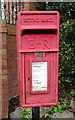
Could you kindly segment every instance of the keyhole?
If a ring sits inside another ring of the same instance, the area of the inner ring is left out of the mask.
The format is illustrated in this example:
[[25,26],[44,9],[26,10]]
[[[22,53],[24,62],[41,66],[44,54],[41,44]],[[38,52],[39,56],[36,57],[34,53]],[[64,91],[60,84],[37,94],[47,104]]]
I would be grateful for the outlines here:
[[30,80],[30,78],[27,79]]

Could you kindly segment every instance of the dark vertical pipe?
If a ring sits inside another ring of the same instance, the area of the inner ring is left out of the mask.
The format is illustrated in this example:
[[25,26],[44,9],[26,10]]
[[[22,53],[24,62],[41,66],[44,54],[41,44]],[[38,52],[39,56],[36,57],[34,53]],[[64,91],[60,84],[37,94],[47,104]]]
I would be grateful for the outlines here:
[[11,6],[12,10],[12,25],[14,22],[14,5],[12,0],[12,8]]
[[16,21],[17,19],[17,1],[16,3]]
[[22,10],[24,10],[24,1],[22,0]]
[[5,13],[5,19],[6,17],[6,4],[5,0],[4,1],[4,10],[5,8],[4,13],[5,11],[4,15]]
[[8,19],[8,23],[10,23],[10,4],[9,0],[8,1],[8,14],[9,18]]
[[40,120],[40,107],[32,107],[32,120]]
[[19,12],[20,10],[20,0],[19,1]]
[[1,10],[1,0],[0,3],[0,20],[1,18],[1,13],[2,15]]

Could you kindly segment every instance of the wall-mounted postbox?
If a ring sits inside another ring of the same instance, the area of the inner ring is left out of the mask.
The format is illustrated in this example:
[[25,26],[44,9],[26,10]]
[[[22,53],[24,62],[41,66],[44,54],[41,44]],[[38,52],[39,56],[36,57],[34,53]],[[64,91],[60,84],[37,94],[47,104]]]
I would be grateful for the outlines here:
[[59,13],[56,11],[22,11],[18,13],[17,26],[17,46],[18,72],[18,88],[20,101],[20,105],[24,107],[46,106],[49,106],[57,104],[58,98],[58,63],[59,45]]

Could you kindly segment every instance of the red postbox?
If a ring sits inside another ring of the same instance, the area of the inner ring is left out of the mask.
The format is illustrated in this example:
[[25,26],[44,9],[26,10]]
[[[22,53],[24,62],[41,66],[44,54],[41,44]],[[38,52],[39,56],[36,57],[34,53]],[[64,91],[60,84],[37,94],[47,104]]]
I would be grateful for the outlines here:
[[47,106],[56,105],[58,100],[58,64],[59,46],[59,13],[56,11],[22,11],[18,13],[17,26],[17,48],[18,72],[18,88],[20,101],[20,105],[23,107],[28,107],[43,106]]

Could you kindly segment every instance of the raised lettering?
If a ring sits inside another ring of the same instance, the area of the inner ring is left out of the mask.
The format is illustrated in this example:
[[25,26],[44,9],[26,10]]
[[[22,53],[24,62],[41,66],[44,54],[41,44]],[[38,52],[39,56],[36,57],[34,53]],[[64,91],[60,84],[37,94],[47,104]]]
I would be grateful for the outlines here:
[[42,41],[41,40],[37,40],[36,43],[38,47],[40,44],[42,44]]
[[23,18],[23,23],[27,22],[29,23],[38,22],[36,23],[41,22],[54,22],[54,18],[51,17],[47,18],[38,18],[26,17],[28,18]]
[[[36,37],[38,38],[33,38],[29,40],[28,41],[28,49],[41,49],[39,48],[44,49],[50,49],[48,42],[49,41],[44,38],[43,37],[41,41],[40,38]],[[37,40],[38,39],[40,40]]]
[[48,44],[48,42],[49,41],[45,40],[43,42],[43,47],[44,49],[47,48],[49,49],[50,48]]
[[31,49],[35,49],[35,41],[33,40],[29,40],[29,48]]
[[49,17],[48,22],[54,22],[54,18],[50,18]]

